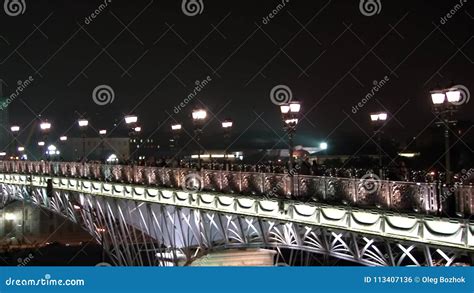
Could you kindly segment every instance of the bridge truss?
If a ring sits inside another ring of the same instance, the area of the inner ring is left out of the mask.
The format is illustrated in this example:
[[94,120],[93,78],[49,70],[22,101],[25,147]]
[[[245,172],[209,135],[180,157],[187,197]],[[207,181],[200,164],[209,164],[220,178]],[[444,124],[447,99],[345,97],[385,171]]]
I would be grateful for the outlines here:
[[40,176],[14,175],[0,174],[2,201],[13,200],[24,200],[53,211],[81,225],[101,244],[111,257],[115,265],[127,266],[134,265],[154,265],[165,266],[186,265],[209,252],[222,249],[251,247],[292,250],[302,253],[300,257],[308,257],[313,254],[356,262],[363,265],[378,266],[446,266],[470,263],[474,245],[471,224],[465,220],[453,220],[430,217],[403,215],[302,203],[228,195],[189,193],[174,190],[86,180]]

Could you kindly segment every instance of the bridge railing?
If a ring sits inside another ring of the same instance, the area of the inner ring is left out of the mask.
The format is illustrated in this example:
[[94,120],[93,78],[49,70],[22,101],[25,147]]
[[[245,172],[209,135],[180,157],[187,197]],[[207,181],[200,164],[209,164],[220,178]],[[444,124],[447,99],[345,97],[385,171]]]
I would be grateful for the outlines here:
[[15,161],[0,161],[0,172],[83,178],[116,182],[152,185],[189,190],[199,190],[229,193],[250,194],[272,198],[294,198],[300,200],[349,205],[358,207],[377,208],[400,211],[413,212],[428,214],[438,214],[446,210],[449,198],[454,197],[456,201],[456,213],[466,215],[474,215],[474,186],[454,185],[450,187],[444,187],[437,183],[423,183],[377,180],[369,178],[362,179],[265,173],[208,170],[198,171],[180,168],[170,168],[73,162]]

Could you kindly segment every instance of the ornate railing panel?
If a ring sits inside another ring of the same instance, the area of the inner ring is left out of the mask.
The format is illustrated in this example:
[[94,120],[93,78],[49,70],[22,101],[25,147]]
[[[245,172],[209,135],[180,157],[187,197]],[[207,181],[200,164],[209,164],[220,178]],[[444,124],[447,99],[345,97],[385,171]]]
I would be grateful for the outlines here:
[[0,173],[30,174],[93,179],[103,181],[120,182],[132,184],[159,186],[181,189],[186,185],[189,178],[200,182],[198,189],[203,191],[262,196],[269,198],[291,198],[303,201],[312,201],[340,205],[347,205],[356,207],[385,209],[389,210],[430,214],[439,214],[446,209],[446,199],[451,196],[455,197],[457,213],[461,215],[474,215],[474,187],[458,185],[449,190],[436,183],[422,183],[376,180],[370,177],[362,179],[282,174],[207,170],[197,171],[189,169],[182,169],[121,165],[106,165],[94,163],[68,162],[56,162],[6,161],[0,161]]

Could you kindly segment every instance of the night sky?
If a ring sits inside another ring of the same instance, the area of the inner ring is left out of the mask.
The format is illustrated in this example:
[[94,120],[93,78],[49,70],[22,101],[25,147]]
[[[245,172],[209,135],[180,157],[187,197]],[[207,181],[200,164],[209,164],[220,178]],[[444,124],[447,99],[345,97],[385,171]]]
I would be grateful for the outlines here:
[[[392,118],[386,128],[386,133],[401,141],[423,134],[436,117],[432,112],[429,91],[436,86],[449,86],[452,81],[474,91],[473,69],[474,51],[474,9],[469,0],[447,21],[440,20],[460,1],[395,1],[381,0],[381,12],[372,16],[362,15],[358,1],[290,1],[271,19],[264,20],[282,1],[217,1],[203,0],[203,11],[195,16],[187,16],[183,11],[181,1],[111,1],[95,19],[86,20],[104,1],[26,1],[24,14],[9,16],[0,9],[0,76],[6,84],[4,91],[8,95],[15,91],[17,80],[35,79],[8,108],[11,122],[28,128],[20,135],[25,141],[39,126],[33,122],[38,114],[54,123],[54,134],[77,135],[77,112],[84,113],[95,129],[113,129],[114,122],[130,112],[137,114],[146,133],[167,140],[170,134],[170,125],[178,120],[191,132],[191,110],[197,106],[205,106],[210,112],[210,121],[204,132],[208,140],[219,140],[220,122],[226,118],[234,119],[235,145],[252,145],[265,142],[277,142],[283,135],[278,107],[271,102],[270,93],[275,86],[286,85],[291,89],[294,99],[303,102],[303,117],[298,130],[298,142],[311,146],[323,140],[334,142],[351,135],[365,140],[372,134],[368,114],[374,111],[387,110]],[[92,93],[98,85],[109,85],[116,94],[113,103],[101,106],[93,102]],[[177,114],[174,110],[194,89],[196,81],[205,80],[208,76],[211,80],[191,102]],[[356,113],[351,109],[373,89],[374,81],[388,80],[375,96]],[[474,101],[461,106],[459,118],[465,120],[473,119]],[[120,125],[110,136],[119,135],[124,129]]]

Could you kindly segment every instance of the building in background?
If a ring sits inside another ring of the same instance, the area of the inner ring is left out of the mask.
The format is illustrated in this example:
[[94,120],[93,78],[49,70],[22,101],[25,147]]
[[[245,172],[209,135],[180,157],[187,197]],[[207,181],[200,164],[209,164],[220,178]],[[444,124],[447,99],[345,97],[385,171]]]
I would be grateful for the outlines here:
[[85,145],[85,153],[88,160],[94,160],[103,161],[111,157],[115,157],[118,161],[124,161],[129,160],[130,154],[130,147],[129,138],[125,138],[121,137],[115,138],[85,137],[87,138],[70,138],[66,141],[62,142],[57,147],[60,152],[59,155],[63,161],[77,161],[81,159],[83,155],[83,145]]

